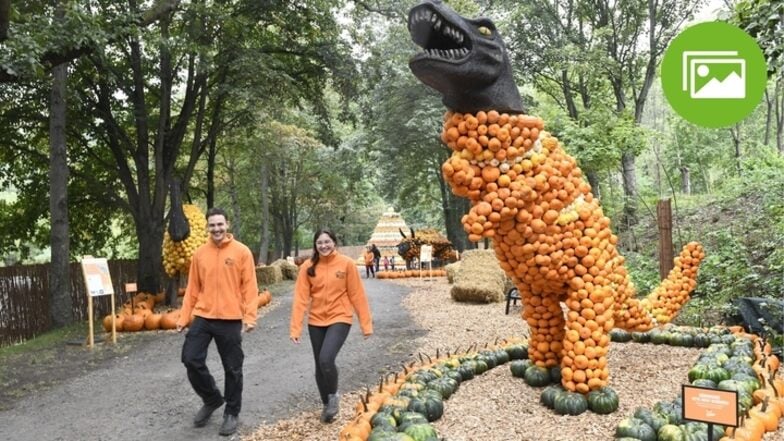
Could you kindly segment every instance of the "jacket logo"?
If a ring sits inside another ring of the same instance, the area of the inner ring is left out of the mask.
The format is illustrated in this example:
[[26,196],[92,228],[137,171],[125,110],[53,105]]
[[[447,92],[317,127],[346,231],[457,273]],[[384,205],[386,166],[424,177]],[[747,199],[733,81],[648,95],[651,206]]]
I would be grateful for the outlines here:
[[234,261],[231,257],[227,257],[224,262],[226,266],[232,266],[234,265]]
[[345,271],[336,271],[335,275],[337,279],[345,279],[347,274]]

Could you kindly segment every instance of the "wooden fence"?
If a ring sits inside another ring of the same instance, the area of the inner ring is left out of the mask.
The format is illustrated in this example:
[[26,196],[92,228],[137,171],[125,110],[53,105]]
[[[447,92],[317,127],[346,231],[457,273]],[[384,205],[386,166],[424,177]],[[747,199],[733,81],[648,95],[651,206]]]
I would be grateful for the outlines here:
[[[19,343],[48,331],[51,325],[49,298],[49,264],[0,267],[0,347]],[[137,264],[135,260],[109,260],[109,267],[115,294],[115,301],[118,307],[130,297],[123,292],[124,284],[136,281]],[[70,268],[70,290],[73,308],[72,317],[75,322],[87,321],[87,295],[80,263],[71,263]],[[99,321],[110,312],[110,296],[94,297],[95,320]]]

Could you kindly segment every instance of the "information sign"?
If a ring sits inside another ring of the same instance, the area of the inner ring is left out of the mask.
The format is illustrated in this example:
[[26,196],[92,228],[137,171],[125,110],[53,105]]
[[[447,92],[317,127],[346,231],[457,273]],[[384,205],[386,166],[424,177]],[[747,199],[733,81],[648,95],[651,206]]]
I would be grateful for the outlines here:
[[711,388],[707,388],[688,385],[683,385],[682,400],[683,418],[687,420],[734,427],[738,426],[738,395],[737,391],[720,390]]

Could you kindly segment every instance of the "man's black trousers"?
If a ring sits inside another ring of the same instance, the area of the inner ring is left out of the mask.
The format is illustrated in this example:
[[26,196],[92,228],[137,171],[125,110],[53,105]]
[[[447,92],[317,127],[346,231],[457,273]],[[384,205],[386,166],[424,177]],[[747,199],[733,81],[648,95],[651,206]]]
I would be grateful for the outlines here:
[[[240,415],[243,384],[243,368],[244,354],[241,346],[242,338],[242,320],[223,320],[195,317],[186,335],[182,351],[182,361],[187,370],[188,378],[194,390],[202,399],[205,404],[212,405],[220,405],[225,397],[226,407],[223,414]],[[216,386],[215,381],[206,365],[206,360],[209,344],[214,338],[222,362],[225,374],[224,397]]]

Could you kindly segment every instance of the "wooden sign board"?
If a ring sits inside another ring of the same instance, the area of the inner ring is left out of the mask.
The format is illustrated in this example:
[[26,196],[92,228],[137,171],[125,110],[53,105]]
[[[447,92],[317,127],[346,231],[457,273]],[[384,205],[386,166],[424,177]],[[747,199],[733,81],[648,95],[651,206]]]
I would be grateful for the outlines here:
[[430,245],[422,245],[420,251],[420,263],[429,262],[433,261],[432,260],[432,246]]
[[125,292],[128,293],[133,293],[137,292],[137,284],[135,283],[126,283],[125,286]]
[[113,287],[109,271],[107,259],[103,258],[83,258],[81,264],[84,276],[88,296],[93,297],[114,294]]
[[683,419],[711,424],[720,424],[726,426],[737,427],[738,423],[738,395],[737,391],[731,391],[687,385],[682,385],[682,399]]

